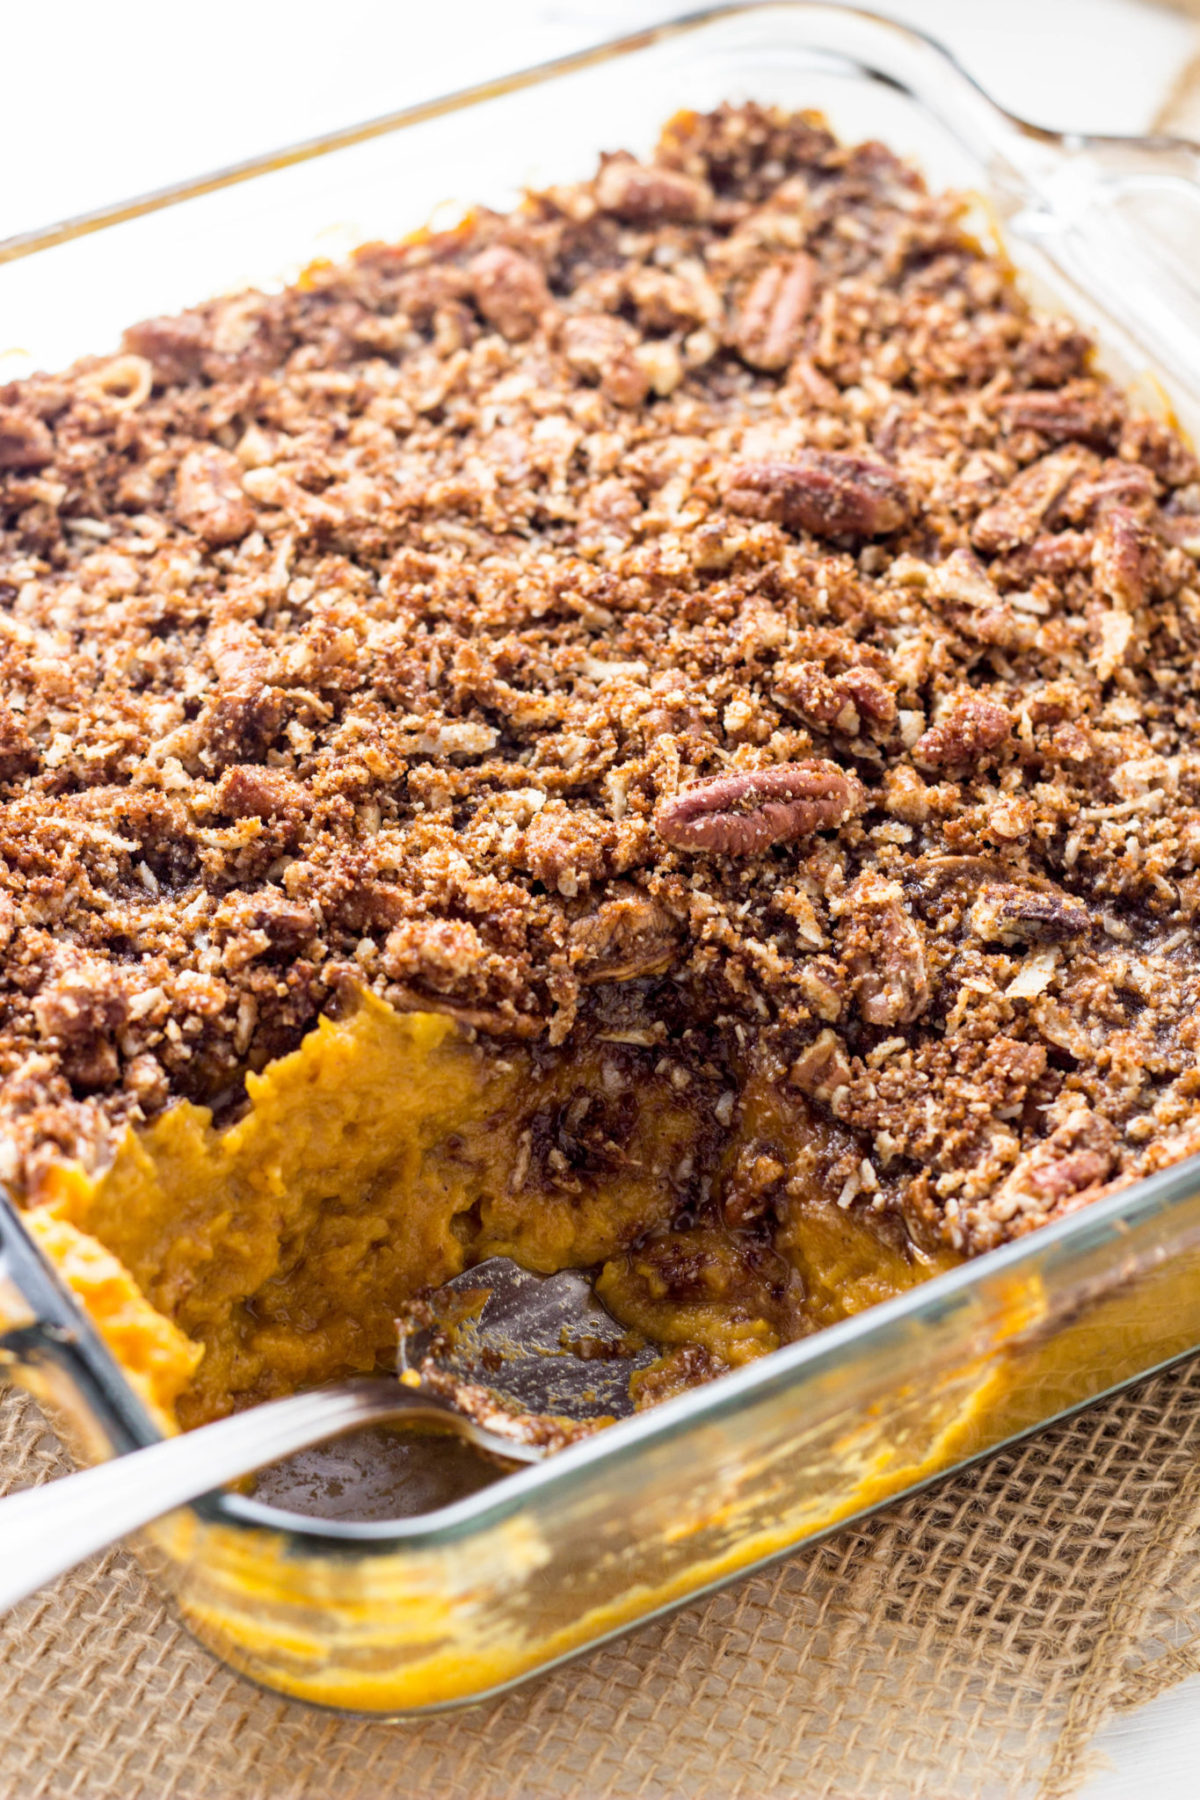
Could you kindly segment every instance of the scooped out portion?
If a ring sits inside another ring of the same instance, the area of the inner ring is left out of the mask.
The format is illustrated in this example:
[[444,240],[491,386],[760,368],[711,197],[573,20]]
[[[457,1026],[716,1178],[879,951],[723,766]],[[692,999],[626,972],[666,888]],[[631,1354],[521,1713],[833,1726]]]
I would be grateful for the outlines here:
[[76,1288],[145,1396],[184,1427],[301,1387],[391,1362],[396,1352],[396,1317],[405,1302],[488,1255],[507,1255],[543,1274],[574,1266],[597,1270],[600,1296],[618,1319],[665,1349],[664,1362],[641,1383],[645,1400],[745,1361],[921,1280],[954,1257],[920,1246],[894,1218],[840,1209],[823,1195],[821,1163],[839,1152],[803,1102],[750,1084],[739,1099],[718,1070],[688,1070],[665,1049],[597,1040],[581,1051],[539,1054],[522,1045],[499,1056],[444,1014],[400,1014],[366,994],[345,1019],[323,1020],[295,1051],[248,1078],[243,1116],[218,1129],[208,1109],[182,1102],[141,1133],[128,1132],[103,1176],[60,1165],[43,1205],[30,1214],[41,1244]]

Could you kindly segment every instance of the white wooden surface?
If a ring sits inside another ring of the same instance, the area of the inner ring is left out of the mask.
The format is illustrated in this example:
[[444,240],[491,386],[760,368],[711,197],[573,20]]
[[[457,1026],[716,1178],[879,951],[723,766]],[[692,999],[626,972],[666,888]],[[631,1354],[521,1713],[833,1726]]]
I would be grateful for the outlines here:
[[[1,4],[0,61],[6,76],[0,116],[0,237],[63,217],[618,34],[701,2],[692,0],[508,0],[337,0],[205,0],[203,5],[172,6],[160,0],[60,0],[56,7]],[[1038,122],[1067,129],[1139,133],[1158,121],[1183,68],[1200,52],[1200,26],[1155,0],[873,0],[874,8],[921,26],[943,40],[998,100]],[[1146,1790],[1157,1800],[1195,1800],[1200,1791],[1200,1683],[1197,1679],[1110,1726],[1096,1743],[1111,1765],[1088,1784],[1084,1800],[1128,1800]],[[0,350],[10,335],[0,314]]]

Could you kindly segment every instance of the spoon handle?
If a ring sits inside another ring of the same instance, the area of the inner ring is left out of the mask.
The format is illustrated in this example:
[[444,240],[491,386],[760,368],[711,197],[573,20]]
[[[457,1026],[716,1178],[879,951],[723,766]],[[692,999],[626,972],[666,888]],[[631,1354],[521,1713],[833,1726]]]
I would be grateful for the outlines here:
[[430,1396],[385,1378],[364,1378],[270,1402],[71,1475],[0,1499],[0,1614],[62,1572],[176,1507],[288,1455],[368,1423],[401,1417],[449,1423],[461,1436],[512,1461],[537,1460],[540,1450],[493,1436]]

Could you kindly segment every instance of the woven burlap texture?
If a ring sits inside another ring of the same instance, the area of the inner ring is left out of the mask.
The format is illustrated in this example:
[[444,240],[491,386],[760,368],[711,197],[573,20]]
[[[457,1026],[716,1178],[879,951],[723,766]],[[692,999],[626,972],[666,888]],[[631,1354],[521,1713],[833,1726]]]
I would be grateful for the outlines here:
[[[397,1725],[336,1718],[258,1692],[198,1650],[125,1552],[115,1552],[25,1604],[3,1626],[0,1668],[0,1796],[7,1800],[372,1800],[395,1794],[463,1800],[966,1800],[1069,1795],[1088,1773],[1090,1741],[1102,1720],[1200,1667],[1200,1364],[1158,1378],[675,1615],[486,1706]],[[63,1472],[58,1450],[31,1404],[10,1395],[0,1408],[0,1467],[13,1487]]]

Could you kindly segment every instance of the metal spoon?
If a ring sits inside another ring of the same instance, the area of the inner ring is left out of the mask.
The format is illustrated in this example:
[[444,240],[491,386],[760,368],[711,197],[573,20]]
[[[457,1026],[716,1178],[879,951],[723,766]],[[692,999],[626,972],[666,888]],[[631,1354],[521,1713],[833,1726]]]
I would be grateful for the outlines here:
[[278,1460],[362,1426],[401,1420],[439,1424],[490,1455],[512,1463],[538,1462],[556,1442],[552,1430],[537,1441],[536,1425],[546,1416],[578,1422],[611,1418],[632,1410],[628,1375],[652,1361],[657,1351],[631,1342],[594,1296],[585,1277],[572,1272],[550,1277],[533,1276],[506,1258],[492,1258],[444,1285],[401,1327],[400,1380],[384,1376],[353,1379],[261,1405],[88,1469],[0,1500],[0,1613],[85,1558],[174,1509]]

